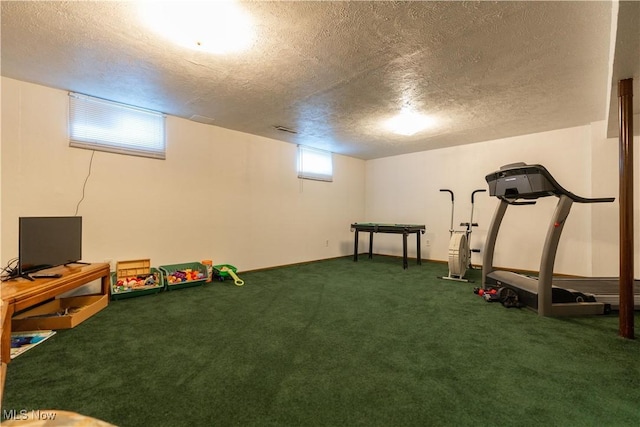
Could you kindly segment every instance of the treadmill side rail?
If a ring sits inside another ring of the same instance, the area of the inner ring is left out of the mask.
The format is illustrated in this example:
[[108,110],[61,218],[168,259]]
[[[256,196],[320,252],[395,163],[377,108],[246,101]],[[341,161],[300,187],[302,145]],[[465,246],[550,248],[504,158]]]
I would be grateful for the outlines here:
[[556,303],[551,306],[550,313],[547,313],[548,316],[558,317],[573,316],[598,315],[606,314],[605,304],[601,302],[582,302],[578,303]]

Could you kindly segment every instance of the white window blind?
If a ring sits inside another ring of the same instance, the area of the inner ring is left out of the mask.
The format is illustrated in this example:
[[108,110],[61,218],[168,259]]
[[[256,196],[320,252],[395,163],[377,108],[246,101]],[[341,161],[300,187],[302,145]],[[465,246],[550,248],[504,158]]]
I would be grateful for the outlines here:
[[333,181],[333,172],[332,153],[325,151],[299,145],[298,148],[298,178],[326,181],[330,182]]
[[70,146],[75,147],[162,159],[165,159],[165,116],[161,113],[75,93],[70,93],[70,105],[69,124]]

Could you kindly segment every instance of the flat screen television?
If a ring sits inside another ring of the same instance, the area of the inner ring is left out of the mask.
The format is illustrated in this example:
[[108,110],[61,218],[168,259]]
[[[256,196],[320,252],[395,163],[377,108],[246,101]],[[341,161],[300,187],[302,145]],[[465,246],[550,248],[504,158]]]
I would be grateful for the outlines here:
[[69,217],[19,217],[19,246],[18,275],[24,276],[37,271],[57,266],[74,263],[81,260],[82,226],[82,217],[77,216]]

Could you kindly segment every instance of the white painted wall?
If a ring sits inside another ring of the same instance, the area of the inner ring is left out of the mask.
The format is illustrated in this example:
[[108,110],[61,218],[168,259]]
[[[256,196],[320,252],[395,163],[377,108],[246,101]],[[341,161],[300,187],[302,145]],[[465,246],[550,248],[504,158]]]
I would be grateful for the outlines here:
[[[586,197],[617,197],[617,141],[604,138],[605,123],[590,125],[473,144],[368,161],[366,167],[366,220],[373,222],[409,222],[426,224],[427,230],[422,247],[422,258],[445,261],[448,254],[451,203],[448,194],[439,192],[441,188],[451,189],[456,194],[454,228],[470,219],[471,209],[470,195],[474,189],[489,189],[484,177],[507,163],[521,162],[544,165],[562,186],[575,194]],[[574,204],[565,225],[554,268],[556,273],[582,275],[617,275],[618,215],[617,203],[601,204]],[[548,226],[557,201],[556,197],[540,198],[534,206],[508,207],[497,239],[494,266],[537,271]],[[480,223],[471,236],[471,247],[483,248],[489,226],[498,201],[487,193],[477,193],[473,221]],[[380,253],[401,255],[401,241],[396,236],[376,235],[374,249]],[[478,265],[482,263],[482,254],[473,254],[472,261]],[[636,270],[640,265],[640,256],[636,242]],[[415,255],[414,245],[409,245],[410,253]]]
[[[79,213],[83,218],[83,260],[95,262],[150,258],[153,266],[211,259],[216,263],[231,263],[241,271],[347,255],[352,252],[352,235],[348,225],[364,216],[365,161],[338,155],[334,156],[334,181],[330,183],[297,179],[295,145],[168,116],[167,121],[167,157],[165,161],[99,152],[95,153]],[[68,99],[67,92],[2,77],[2,112],[1,255],[3,264],[18,254],[18,216],[73,215],[83,194],[83,184],[89,171],[92,151],[68,147],[67,131]]]
[[[155,266],[205,259],[235,264],[241,271],[352,254],[352,237],[348,224],[358,221],[426,224],[427,230],[422,242],[422,258],[446,261],[451,202],[441,188],[450,188],[456,196],[454,225],[469,220],[471,191],[487,187],[484,177],[505,164],[521,161],[545,165],[563,187],[584,197],[618,196],[618,140],[605,138],[605,122],[585,126],[367,161],[336,155],[334,183],[297,180],[295,172],[296,146],[169,116],[167,120],[168,138],[167,161],[163,161],[96,152],[79,212],[84,218],[84,260],[95,261],[150,258]],[[68,147],[66,122],[68,99],[66,92],[2,77],[1,216],[2,237],[0,255],[3,264],[17,255],[17,217],[35,215],[73,215],[80,199],[92,152]],[[582,275],[618,275],[618,201],[610,204],[574,205],[560,242],[555,272]],[[543,198],[533,207],[509,207],[497,240],[495,266],[537,271],[543,242],[556,198]],[[476,198],[474,218],[480,225],[471,236],[472,247],[482,248],[497,200],[481,192]],[[374,251],[385,254],[402,255],[401,240],[398,236],[376,234]],[[636,239],[636,277],[640,276],[640,239]],[[640,177],[640,163],[636,149],[635,175]],[[640,185],[635,187],[636,206],[640,206]],[[409,256],[416,256],[413,238],[409,245]],[[473,264],[481,264],[481,254],[473,254]],[[360,250],[366,250],[367,239],[363,234]],[[636,235],[640,230],[636,219]]]
[[[594,207],[593,212],[592,234],[593,246],[593,276],[619,276],[619,174],[618,161],[619,157],[618,148],[618,139],[607,139],[603,137],[606,133],[606,125],[604,121],[593,124],[592,145],[592,186],[594,193],[617,198],[614,203],[609,203]],[[636,203],[640,201],[636,199]]]
[[[602,136],[606,134],[606,127],[604,121],[594,124],[592,176],[594,192],[610,195],[616,197],[616,202],[594,211],[592,228],[593,250],[593,276],[619,276],[619,149],[619,139],[607,139]],[[640,187],[638,179],[640,175],[640,114],[635,114],[634,119],[634,160],[633,165],[634,181],[634,252],[635,258],[634,267],[635,277],[640,278]]]

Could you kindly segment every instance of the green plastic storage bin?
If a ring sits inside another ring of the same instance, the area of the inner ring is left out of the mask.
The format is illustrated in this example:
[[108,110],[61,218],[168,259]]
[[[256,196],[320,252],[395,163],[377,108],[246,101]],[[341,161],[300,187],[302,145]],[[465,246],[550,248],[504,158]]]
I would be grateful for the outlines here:
[[[208,274],[207,267],[203,264],[199,262],[193,262],[189,263],[176,264],[168,265],[164,265],[159,267],[162,272],[166,290],[172,290],[204,285],[208,278]],[[191,280],[187,280],[179,282],[171,282],[171,276],[177,272],[185,272],[188,270],[202,274],[201,279]]]
[[155,268],[149,268],[149,275],[153,275],[156,277],[154,285],[149,285],[139,288],[132,288],[125,286],[119,286],[116,272],[111,272],[111,300],[117,300],[141,296],[158,293],[164,291],[165,287],[165,283],[162,271]]

